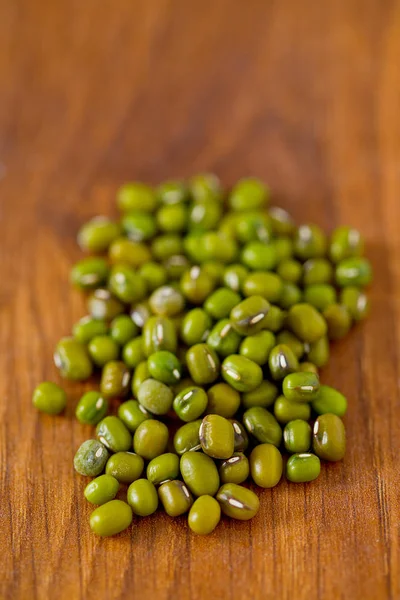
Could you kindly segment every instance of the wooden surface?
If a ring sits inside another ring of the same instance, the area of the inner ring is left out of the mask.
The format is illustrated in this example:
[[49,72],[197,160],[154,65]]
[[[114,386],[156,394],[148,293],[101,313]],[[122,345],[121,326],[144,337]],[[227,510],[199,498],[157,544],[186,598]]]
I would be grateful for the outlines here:
[[[0,597],[7,600],[88,599],[198,599],[399,600],[399,538],[400,226],[400,2],[381,0],[289,1],[105,0],[0,0],[0,236],[1,241],[0,334],[0,467]],[[31,390],[41,379],[58,379],[51,358],[55,343],[83,312],[83,300],[68,285],[69,267],[80,254],[73,239],[85,217],[114,210],[114,191],[121,181],[134,178],[156,182],[166,177],[189,175],[203,169],[215,170],[227,185],[242,175],[254,174],[270,182],[276,199],[300,220],[314,220],[326,228],[347,222],[363,230],[375,271],[372,317],[335,348],[323,381],[336,385],[349,397],[347,457],[343,463],[324,467],[318,482],[306,486],[281,483],[275,490],[262,492],[259,516],[249,523],[224,522],[212,536],[202,539],[190,534],[184,519],[171,520],[161,515],[140,521],[130,532],[111,540],[98,540],[88,532],[89,507],[81,495],[86,481],[73,473],[71,464],[75,449],[91,432],[73,420],[73,409],[84,387],[67,385],[70,398],[66,419],[38,415],[31,407]]]

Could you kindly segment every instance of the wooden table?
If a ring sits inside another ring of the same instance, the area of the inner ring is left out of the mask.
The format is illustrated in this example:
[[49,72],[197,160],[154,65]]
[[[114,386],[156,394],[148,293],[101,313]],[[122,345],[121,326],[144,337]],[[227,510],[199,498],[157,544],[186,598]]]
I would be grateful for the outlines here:
[[[399,542],[400,220],[400,2],[385,0],[288,1],[106,0],[3,0],[0,4],[0,225],[1,237],[0,340],[0,454],[2,475],[0,493],[0,598],[7,600],[196,599],[399,600]],[[81,256],[74,239],[79,225],[92,214],[114,212],[114,193],[120,182],[134,178],[156,182],[170,176],[186,176],[204,170],[215,170],[228,185],[241,175],[254,174],[270,183],[276,199],[300,221],[314,221],[327,228],[350,222],[364,233],[375,271],[372,317],[334,348],[330,366],[323,372],[323,380],[340,388],[349,397],[347,457],[343,463],[325,466],[319,480],[310,486],[282,484],[261,494],[261,510],[252,523],[223,522],[213,535],[203,539],[190,534],[184,519],[171,520],[161,515],[138,522],[129,533],[101,541],[88,532],[89,507],[81,495],[86,481],[74,474],[71,464],[75,449],[92,432],[73,420],[74,407],[85,386],[67,385],[69,405],[65,418],[39,415],[31,407],[31,390],[41,379],[59,380],[52,362],[53,347],[84,311],[83,299],[69,288],[68,275],[72,262]]]

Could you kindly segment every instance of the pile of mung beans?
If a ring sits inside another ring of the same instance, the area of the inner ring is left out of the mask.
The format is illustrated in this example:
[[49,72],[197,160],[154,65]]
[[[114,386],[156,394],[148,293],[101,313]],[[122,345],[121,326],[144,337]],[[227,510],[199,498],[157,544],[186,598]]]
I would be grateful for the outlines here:
[[[160,505],[171,518],[188,513],[189,528],[197,534],[211,534],[223,514],[238,520],[250,520],[259,510],[259,498],[246,483],[252,480],[259,488],[272,488],[280,482],[283,472],[291,483],[313,482],[320,475],[320,461],[339,461],[345,456],[346,435],[342,419],[346,412],[347,400],[338,390],[319,382],[319,370],[329,359],[330,341],[342,339],[354,324],[366,317],[370,305],[364,289],[372,279],[371,265],[363,256],[364,242],[358,230],[341,226],[328,236],[315,224],[296,225],[287,211],[270,205],[268,187],[256,178],[240,179],[228,193],[215,175],[203,173],[186,182],[169,181],[156,188],[137,182],[124,184],[117,193],[118,221],[99,215],[83,225],[78,234],[78,244],[88,255],[72,267],[71,282],[85,293],[88,314],[74,325],[71,336],[60,339],[53,358],[63,378],[79,381],[90,379],[95,371],[100,374],[100,387],[84,394],[76,406],[76,418],[82,423],[97,426],[92,439],[83,442],[75,454],[74,467],[79,474],[93,478],[84,489],[85,498],[96,507],[89,518],[92,531],[101,536],[115,535],[130,526],[134,514],[141,518],[153,514]],[[66,406],[66,392],[53,382],[43,382],[34,390],[33,403],[41,411],[56,415]],[[110,414],[110,399],[117,410]]]

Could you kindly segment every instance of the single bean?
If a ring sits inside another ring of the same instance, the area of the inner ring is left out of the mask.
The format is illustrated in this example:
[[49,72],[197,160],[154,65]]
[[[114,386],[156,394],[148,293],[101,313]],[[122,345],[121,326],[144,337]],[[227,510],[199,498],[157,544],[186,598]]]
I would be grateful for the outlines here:
[[102,537],[106,537],[115,535],[128,528],[132,522],[132,509],[128,504],[120,500],[112,500],[95,509],[90,516],[90,527],[93,532]]
[[220,505],[222,512],[229,517],[240,520],[248,520],[252,518],[257,514],[259,507],[259,500],[255,493],[244,487],[233,483],[229,483],[221,486],[217,494],[216,498]]

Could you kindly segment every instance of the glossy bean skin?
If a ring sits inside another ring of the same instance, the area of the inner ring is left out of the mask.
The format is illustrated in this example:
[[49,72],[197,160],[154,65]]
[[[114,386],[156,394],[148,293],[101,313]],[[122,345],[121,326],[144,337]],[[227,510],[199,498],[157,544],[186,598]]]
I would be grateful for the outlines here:
[[110,361],[103,367],[100,385],[100,391],[106,398],[123,397],[128,393],[130,381],[130,372],[129,370],[123,361]]
[[329,341],[327,336],[323,336],[317,341],[311,344],[307,344],[306,346],[307,359],[313,363],[317,368],[321,368],[327,364],[329,359],[330,353]]
[[238,264],[234,264],[226,267],[223,276],[223,282],[225,286],[237,292],[241,290],[244,281],[248,274],[248,270],[242,265]]
[[319,376],[319,372],[318,368],[314,363],[306,361],[307,362],[301,362],[299,365],[299,369],[301,372],[305,372],[312,373],[318,376]]
[[224,287],[216,289],[212,294],[208,296],[204,303],[204,308],[211,317],[217,320],[223,319],[228,317],[231,311],[241,300],[241,296],[229,288],[222,288]]
[[245,337],[240,344],[239,353],[242,356],[252,361],[261,366],[265,365],[267,362],[271,351],[276,344],[276,336],[270,331],[265,330],[253,335]]
[[144,421],[151,418],[150,413],[136,400],[131,399],[125,402],[121,403],[118,409],[118,417],[131,432],[134,433],[140,424]]
[[250,296],[233,308],[230,314],[230,319],[234,328],[239,334],[244,336],[248,335],[252,335],[260,331],[265,328],[265,320],[270,308],[269,302],[260,296]]
[[263,378],[263,374],[261,368],[258,364],[243,356],[239,355],[230,355],[223,361],[221,370],[222,376],[226,382],[239,392],[248,392],[253,390],[261,384]]
[[266,488],[271,488],[277,485],[282,477],[283,467],[283,462],[281,453],[275,445],[267,443],[262,443],[253,449],[250,456],[250,470],[252,479],[259,487]]
[[282,437],[282,430],[276,418],[267,410],[261,407],[252,407],[243,413],[243,422],[249,434],[253,436],[259,443],[270,443],[278,447],[280,444]]
[[59,370],[62,377],[75,381],[82,381],[87,379],[92,375],[93,367],[89,355],[85,346],[73,337],[65,337],[60,340],[56,347],[54,358],[55,364]]
[[301,303],[294,306],[289,310],[288,319],[288,325],[295,335],[301,340],[305,342],[311,343],[315,342],[327,333],[327,325],[325,320],[321,314],[311,305],[306,303]]
[[318,376],[312,373],[302,372],[298,372],[287,375],[283,381],[282,387],[284,396],[291,402],[310,402],[316,398],[320,389],[320,385]]
[[292,420],[286,424],[283,434],[285,449],[292,454],[308,452],[311,446],[311,439],[312,433],[310,425],[305,420]]
[[177,479],[180,471],[179,466],[180,463],[179,458],[176,454],[170,453],[166,453],[160,455],[149,462],[146,473],[147,479],[155,485],[160,485],[167,481]]
[[268,408],[269,406],[273,405],[279,393],[278,387],[268,380],[264,380],[258,387],[251,391],[242,394],[242,405],[244,409],[250,408],[254,406],[260,406],[264,408]]
[[300,419],[306,421],[310,420],[311,412],[311,408],[308,403],[290,402],[285,396],[281,395],[276,400],[274,406],[274,414],[279,423],[284,424],[296,419]]
[[216,498],[220,505],[222,512],[227,516],[239,520],[250,520],[257,514],[259,507],[259,500],[255,493],[244,487],[233,483],[229,483],[221,486],[217,494]]
[[[339,227],[330,238],[315,224],[296,225],[288,213],[275,207],[268,209],[269,189],[253,177],[244,179],[225,194],[217,177],[203,173],[186,182],[172,181],[155,188],[133,181],[118,192],[118,204],[123,213],[117,223],[93,224],[87,229],[89,236],[83,246],[90,251],[90,234],[109,254],[104,258],[86,258],[73,268],[73,284],[87,291],[90,316],[74,329],[74,340],[82,344],[93,366],[104,369],[100,393],[93,392],[77,411],[82,422],[95,425],[108,458],[104,477],[115,475],[121,483],[133,485],[131,508],[141,517],[154,512],[160,502],[171,517],[188,511],[196,496],[200,496],[188,524],[197,533],[210,533],[219,522],[222,506],[227,515],[245,519],[248,506],[242,500],[250,491],[239,486],[251,475],[257,485],[267,488],[277,485],[285,468],[289,481],[309,482],[319,475],[320,459],[336,461],[345,455],[345,431],[339,416],[345,413],[348,401],[337,390],[319,384],[318,370],[328,362],[330,341],[343,337],[368,311],[368,300],[363,288],[372,278],[371,265],[362,257],[363,241],[358,231]],[[103,379],[110,362],[123,362],[131,380],[117,393],[118,381],[107,393]],[[96,406],[98,400],[127,398],[129,388],[135,398],[122,403],[110,401],[112,412],[118,410],[118,417],[108,417],[105,406]],[[85,475],[91,467],[82,449],[78,462]],[[106,488],[103,503],[112,502],[115,485],[111,477],[109,495]],[[138,457],[137,465],[123,465],[127,456]],[[292,455],[284,466],[279,448]],[[316,422],[313,432],[308,421]]]
[[322,385],[316,398],[313,400],[312,405],[313,410],[319,415],[327,413],[333,413],[339,417],[343,417],[347,410],[347,398],[337,390],[330,386]]
[[130,449],[132,442],[132,437],[129,431],[118,417],[114,416],[108,416],[99,422],[96,428],[96,434],[98,438],[107,448],[113,452],[125,452]]
[[90,527],[93,532],[102,537],[107,537],[115,535],[128,528],[132,522],[132,509],[128,504],[120,500],[112,500],[95,509],[90,516]]
[[198,535],[207,535],[213,532],[220,520],[221,514],[220,506],[216,499],[208,495],[203,495],[195,500],[189,512],[188,523],[191,530]]
[[144,345],[144,341],[143,336],[137,336],[127,342],[124,346],[122,350],[122,357],[125,364],[129,369],[135,369],[139,364],[145,360],[146,356]]
[[247,450],[249,443],[248,435],[244,426],[241,422],[235,419],[228,419],[232,425],[234,432],[234,452],[243,452]]
[[234,451],[234,431],[231,423],[226,419],[218,415],[207,415],[203,420],[201,424],[199,433],[201,446],[204,453],[216,459],[227,459],[231,457]]
[[196,451],[201,449],[200,436],[200,428],[202,421],[201,419],[189,422],[179,428],[175,434],[173,441],[174,448],[178,455],[181,455],[186,452],[191,451]]
[[157,510],[158,506],[158,496],[157,491],[152,482],[147,479],[142,478],[135,481],[129,486],[127,493],[127,500],[134,514],[141,517],[149,516]]
[[140,424],[134,433],[133,442],[133,447],[134,451],[146,460],[150,461],[165,452],[168,444],[169,432],[167,426],[163,423],[154,419],[149,419]]
[[101,505],[114,499],[119,489],[119,482],[113,477],[107,474],[103,474],[92,480],[85,488],[84,493],[85,498],[92,504]]
[[226,383],[217,383],[209,388],[207,393],[208,397],[207,412],[210,414],[216,414],[226,418],[230,418],[233,417],[239,408],[241,401],[240,394],[234,389]]
[[88,350],[90,358],[95,366],[101,368],[107,363],[118,359],[120,350],[118,345],[109,335],[95,336],[88,344]]
[[189,300],[190,303],[197,305],[203,304],[215,288],[215,281],[205,270],[198,266],[194,266],[187,270],[182,276],[180,280],[180,288],[185,297]]
[[95,337],[99,335],[106,335],[108,332],[108,327],[107,323],[103,320],[99,319],[95,319],[88,315],[81,318],[73,327],[72,331],[74,338],[83,344],[87,344]]
[[293,352],[298,360],[300,360],[304,354],[305,350],[305,344],[300,340],[291,332],[287,330],[282,330],[276,337],[276,344],[283,344],[289,347]]
[[215,324],[207,338],[207,345],[211,347],[221,358],[225,358],[230,355],[236,353],[239,347],[241,341],[241,337],[234,329],[229,319],[222,319]]
[[185,422],[195,421],[197,419],[203,414],[207,407],[208,403],[208,397],[206,392],[201,387],[193,386],[184,389],[176,395],[173,401],[173,408],[180,419]]
[[248,458],[242,452],[237,452],[232,455],[232,457],[224,461],[220,464],[219,471],[220,479],[222,484],[229,483],[241,484],[248,478],[250,470]]
[[144,354],[148,357],[155,352],[164,350],[175,353],[177,349],[177,337],[176,330],[173,323],[170,318],[159,316],[151,316],[146,322],[143,328],[143,340]]
[[136,337],[139,333],[139,328],[129,315],[119,315],[111,322],[110,327],[110,336],[115,342],[121,346],[123,346],[132,339]]
[[106,466],[106,474],[111,475],[121,483],[126,484],[130,484],[141,476],[144,466],[144,462],[142,457],[132,452],[117,452],[108,459]]
[[259,272],[251,272],[246,278],[243,284],[243,294],[247,297],[257,295],[261,296],[271,303],[278,303],[282,294],[283,286],[283,280],[275,273],[265,272],[261,271]]
[[174,385],[182,378],[182,365],[178,358],[173,353],[163,350],[165,351],[158,351],[149,356],[148,361],[148,368],[150,373],[153,378],[167,385]]
[[346,451],[346,434],[344,425],[341,419],[335,414],[326,413],[318,417],[314,423],[313,434],[313,450],[318,457],[324,460],[335,462],[343,459]]
[[269,271],[275,268],[278,261],[278,257],[275,244],[271,243],[266,243],[259,241],[249,241],[243,248],[241,255],[241,260],[245,266],[254,271]]
[[147,379],[151,378],[148,368],[147,360],[140,362],[136,367],[133,374],[131,385],[131,391],[135,398],[137,398],[141,384]]
[[95,425],[105,417],[108,411],[108,400],[98,392],[94,391],[89,391],[81,397],[77,405],[75,413],[76,417],[81,423]]
[[35,388],[32,399],[33,404],[37,410],[52,415],[58,415],[65,409],[67,402],[67,397],[65,391],[58,385],[52,382],[43,382]]
[[286,476],[289,481],[297,483],[306,483],[314,480],[320,475],[320,459],[316,455],[308,453],[302,453],[300,454],[293,454],[288,460],[286,467]]
[[193,499],[191,494],[186,485],[182,481],[174,480],[162,484],[159,488],[158,491],[159,498],[163,506],[165,511],[169,516],[174,517],[181,515],[189,511],[193,503]]
[[176,396],[188,388],[193,387],[198,387],[194,385],[194,380],[189,377],[185,377],[179,381],[171,388],[173,392]]
[[195,308],[188,312],[183,319],[180,331],[180,335],[183,342],[189,346],[205,342],[210,334],[212,327],[212,318],[201,308]]
[[187,366],[191,377],[196,384],[200,385],[213,383],[217,378],[219,374],[220,364],[219,358],[213,349],[206,344],[197,344],[189,349],[186,355]]
[[275,333],[279,332],[283,327],[285,323],[287,317],[287,313],[279,307],[271,304],[268,312],[265,317],[263,324],[265,329],[269,330]]
[[274,381],[279,381],[284,379],[288,374],[296,372],[298,369],[298,360],[291,348],[290,348],[284,344],[279,344],[270,351],[268,362],[269,370]]
[[180,470],[185,483],[194,496],[209,495],[214,496],[217,492],[219,488],[220,482],[218,471],[213,459],[201,452],[187,452],[181,456],[180,463]]

